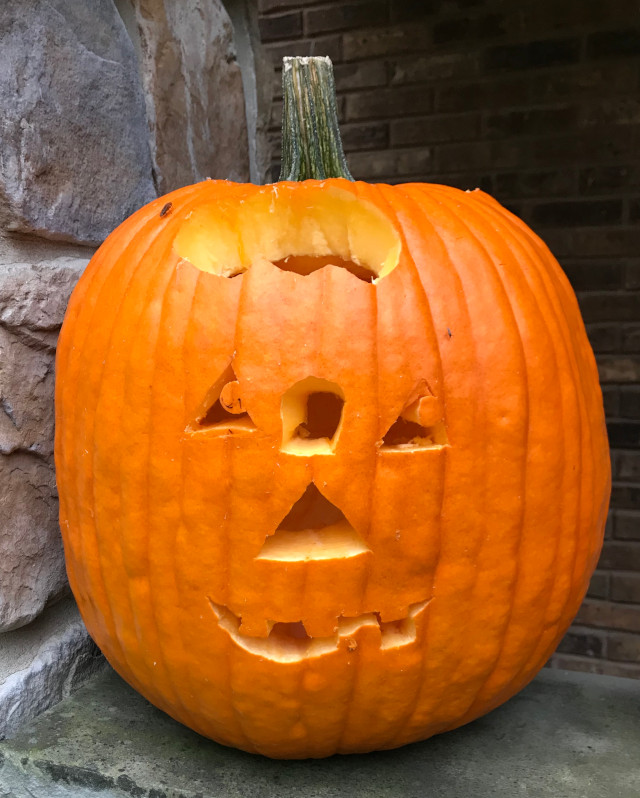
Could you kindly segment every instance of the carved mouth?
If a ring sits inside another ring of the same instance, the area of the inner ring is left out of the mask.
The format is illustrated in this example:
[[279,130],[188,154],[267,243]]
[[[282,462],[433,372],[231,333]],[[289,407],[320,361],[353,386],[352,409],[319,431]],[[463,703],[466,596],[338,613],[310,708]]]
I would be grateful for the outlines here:
[[342,648],[352,651],[357,649],[358,644],[355,636],[360,629],[368,627],[378,630],[380,634],[380,649],[387,649],[405,646],[415,642],[417,633],[416,620],[425,610],[431,599],[410,605],[406,618],[383,623],[376,612],[366,613],[356,617],[338,617],[335,634],[331,636],[314,638],[308,635],[302,621],[293,623],[269,622],[269,636],[264,638],[252,636],[240,633],[241,619],[227,607],[208,600],[219,625],[237,645],[250,653],[273,661],[285,663],[297,662],[324,655]]

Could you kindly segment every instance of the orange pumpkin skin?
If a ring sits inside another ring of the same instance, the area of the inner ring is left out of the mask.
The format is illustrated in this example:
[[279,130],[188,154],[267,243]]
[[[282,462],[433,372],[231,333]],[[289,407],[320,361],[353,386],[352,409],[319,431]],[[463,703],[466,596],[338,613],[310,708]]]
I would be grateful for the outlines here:
[[[553,651],[581,603],[601,546],[610,487],[608,448],[596,368],[573,293],[553,256],[534,233],[486,194],[420,183],[395,187],[334,179],[258,187],[212,180],[177,191],[144,207],[116,230],[97,252],[72,297],[59,341],[56,398],[56,459],[63,533],[70,583],[89,631],[115,669],[149,700],[183,723],[221,743],[273,757],[301,758],[396,747],[464,724],[502,703],[529,682]],[[315,556],[294,549],[281,560],[261,556],[264,544],[311,483],[343,513],[362,547]],[[283,437],[283,396],[309,376],[339,386],[345,401],[334,450],[289,449]],[[322,255],[348,245],[374,253],[396,241],[399,247],[373,285],[334,265],[303,276],[273,265],[277,255]],[[420,391],[428,393],[431,423],[440,418],[446,441],[385,446],[384,435]],[[232,368],[250,423],[246,428],[198,427],[211,391]],[[227,258],[245,271],[234,277],[222,276]]]

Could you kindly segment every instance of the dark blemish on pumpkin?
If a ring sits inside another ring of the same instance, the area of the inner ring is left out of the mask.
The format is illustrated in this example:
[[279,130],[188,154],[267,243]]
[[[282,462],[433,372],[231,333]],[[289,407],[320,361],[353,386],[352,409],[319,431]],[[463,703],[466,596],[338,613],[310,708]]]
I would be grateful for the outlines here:
[[452,336],[452,333],[450,329],[451,328],[447,328],[447,333],[449,338],[453,337]]
[[168,214],[170,211],[172,207],[172,202],[167,202],[162,208],[159,215],[161,218]]

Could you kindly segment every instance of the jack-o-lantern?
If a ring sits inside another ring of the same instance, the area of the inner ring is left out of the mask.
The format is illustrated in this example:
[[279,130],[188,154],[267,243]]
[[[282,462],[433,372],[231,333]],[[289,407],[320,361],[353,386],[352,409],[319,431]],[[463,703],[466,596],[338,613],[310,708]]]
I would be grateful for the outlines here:
[[258,186],[209,181],[177,191],[144,207],[115,231],[98,251],[73,295],[60,339],[57,364],[57,463],[63,531],[70,581],[87,627],[116,670],[153,703],[199,732],[226,744],[276,757],[312,757],[398,746],[461,725],[500,704],[529,681],[550,655],[580,605],[600,548],[609,492],[608,450],[596,369],[573,293],[552,255],[525,225],[485,194],[429,185],[374,186],[338,178]]

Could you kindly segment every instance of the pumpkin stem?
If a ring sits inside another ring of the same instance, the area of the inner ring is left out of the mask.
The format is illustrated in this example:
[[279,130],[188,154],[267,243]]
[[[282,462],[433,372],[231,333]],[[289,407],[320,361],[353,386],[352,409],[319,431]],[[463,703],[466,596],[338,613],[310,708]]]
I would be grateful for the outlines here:
[[307,179],[343,178],[353,180],[348,168],[343,148],[338,124],[335,85],[331,60],[327,57],[284,57],[283,62],[283,96],[282,159],[280,181],[301,181]]

